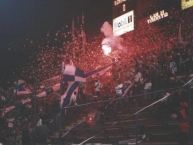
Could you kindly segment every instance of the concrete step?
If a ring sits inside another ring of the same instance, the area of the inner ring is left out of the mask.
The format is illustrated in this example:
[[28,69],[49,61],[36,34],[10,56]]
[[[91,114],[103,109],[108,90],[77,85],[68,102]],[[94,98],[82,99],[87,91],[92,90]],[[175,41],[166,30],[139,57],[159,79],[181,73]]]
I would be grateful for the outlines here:
[[175,142],[145,142],[141,143],[141,145],[179,145],[179,143]]

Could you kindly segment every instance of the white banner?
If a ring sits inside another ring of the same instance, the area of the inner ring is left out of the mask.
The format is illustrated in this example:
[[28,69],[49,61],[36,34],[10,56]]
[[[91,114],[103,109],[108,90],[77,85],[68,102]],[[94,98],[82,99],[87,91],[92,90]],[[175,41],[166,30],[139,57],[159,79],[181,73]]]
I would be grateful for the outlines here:
[[134,10],[130,11],[114,19],[113,20],[113,32],[114,36],[119,36],[126,33],[131,31],[134,30],[134,11],[132,11]]

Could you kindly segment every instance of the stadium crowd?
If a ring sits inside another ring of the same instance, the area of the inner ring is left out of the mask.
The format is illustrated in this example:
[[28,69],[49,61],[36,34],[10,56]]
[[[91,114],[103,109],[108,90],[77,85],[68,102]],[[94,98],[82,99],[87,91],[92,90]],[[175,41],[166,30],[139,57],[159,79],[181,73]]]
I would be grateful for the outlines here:
[[[71,32],[65,32],[68,26],[65,26],[61,29],[52,33],[48,32],[41,40],[31,40],[26,42],[25,47],[36,47],[35,52],[32,53],[31,59],[34,59],[22,66],[19,76],[27,82],[23,88],[32,90],[29,95],[19,96],[15,92],[15,84],[4,89],[0,89],[1,120],[0,141],[8,145],[14,145],[19,144],[25,145],[30,143],[32,144],[37,143],[41,145],[46,145],[48,134],[52,134],[52,130],[57,130],[60,126],[57,125],[59,120],[56,114],[60,113],[59,102],[60,92],[58,93],[48,91],[47,98],[36,98],[37,91],[41,90],[42,84],[41,82],[48,78],[53,77],[57,75],[61,75],[61,63],[66,57],[71,57],[75,65],[86,71],[95,69],[111,62],[113,57],[119,61],[112,66],[112,70],[104,75],[99,77],[89,79],[86,84],[82,85],[81,92],[77,101],[78,104],[96,100],[102,100],[109,98],[122,96],[129,85],[132,85],[126,96],[134,96],[144,93],[144,98],[147,103],[151,100],[155,100],[154,96],[145,95],[149,92],[153,92],[159,90],[169,90],[183,85],[189,78],[189,77],[193,72],[193,49],[192,20],[187,18],[188,14],[181,23],[184,28],[182,32],[184,40],[178,36],[179,32],[179,23],[173,24],[167,26],[167,32],[163,31],[164,28],[154,25],[146,25],[144,20],[140,21],[136,30],[123,36],[124,44],[127,49],[127,53],[121,53],[121,50],[115,50],[111,57],[103,55],[101,48],[101,41],[104,36],[100,35],[90,40],[84,45],[82,45],[82,36],[79,35],[71,42]],[[12,104],[13,104],[17,107],[11,113],[3,114],[5,108]],[[20,103],[25,98],[30,98],[30,103]],[[70,117],[71,119],[78,114],[76,109]],[[80,34],[81,30],[77,30],[77,34]],[[141,98],[137,98],[137,102],[139,103]],[[43,87],[45,90],[48,84]],[[87,50],[84,53],[83,49]],[[173,27],[172,31],[169,30]],[[42,51],[37,51],[39,49]]]

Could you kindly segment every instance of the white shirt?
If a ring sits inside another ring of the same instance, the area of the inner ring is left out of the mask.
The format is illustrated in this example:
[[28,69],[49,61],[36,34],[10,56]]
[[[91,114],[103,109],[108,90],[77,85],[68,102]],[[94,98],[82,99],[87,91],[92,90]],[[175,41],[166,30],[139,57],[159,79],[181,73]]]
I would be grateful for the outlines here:
[[40,118],[37,123],[37,126],[41,126],[42,124],[42,119]]
[[119,96],[123,94],[123,89],[122,91],[123,87],[123,84],[120,84],[115,87],[116,95],[120,95]]
[[98,80],[96,83],[95,81],[95,91],[98,91],[99,92],[101,88],[102,85],[101,84]]
[[152,83],[151,82],[147,82],[146,84],[145,82],[144,90],[150,90],[152,87]]
[[141,72],[138,72],[135,76],[135,80],[134,78],[135,82],[140,82],[138,81],[142,82],[143,80]]

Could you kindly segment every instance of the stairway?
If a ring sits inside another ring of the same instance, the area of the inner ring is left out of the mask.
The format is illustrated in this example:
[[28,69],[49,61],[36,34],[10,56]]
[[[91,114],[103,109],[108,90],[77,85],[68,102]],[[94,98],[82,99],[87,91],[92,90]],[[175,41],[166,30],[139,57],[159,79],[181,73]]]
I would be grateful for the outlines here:
[[[157,105],[150,109],[143,112],[136,116],[133,116],[133,113],[145,106],[136,106],[132,103],[121,106],[119,106],[115,109],[110,108],[109,110],[105,111],[105,115],[103,115],[93,126],[89,126],[83,119],[81,124],[75,123],[70,131],[62,130],[59,131],[64,133],[60,138],[56,138],[57,142],[56,141],[54,145],[78,144],[90,138],[92,138],[85,143],[85,145],[94,145],[94,144],[98,145],[102,144],[115,145],[127,145],[136,144],[136,137],[138,141],[138,145],[177,145],[178,136],[177,138],[178,130],[178,122],[170,118],[167,114],[165,115],[161,114],[161,116],[166,118],[157,118],[157,112],[166,105]],[[100,111],[96,113],[101,114]]]

